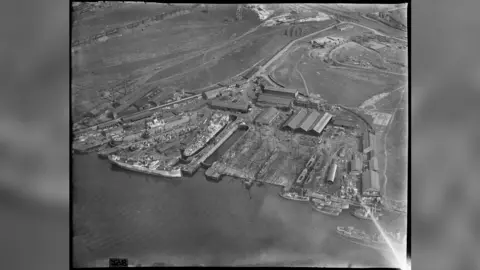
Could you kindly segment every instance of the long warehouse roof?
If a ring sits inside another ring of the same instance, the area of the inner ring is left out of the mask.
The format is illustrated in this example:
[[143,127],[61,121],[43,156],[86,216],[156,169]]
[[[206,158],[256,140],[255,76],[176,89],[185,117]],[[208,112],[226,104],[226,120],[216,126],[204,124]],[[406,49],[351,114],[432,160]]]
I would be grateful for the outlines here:
[[308,131],[312,129],[315,122],[320,115],[317,111],[312,111],[305,119],[300,126],[301,129],[305,131]]
[[322,117],[317,123],[314,127],[313,130],[318,133],[321,133],[325,127],[332,117],[333,115],[327,112]]
[[287,123],[286,126],[291,127],[289,128],[295,129],[299,127],[302,120],[306,117],[307,113],[307,111],[303,108],[299,111],[292,117],[290,119]]
[[269,103],[286,105],[290,105],[292,99],[288,98],[279,97],[271,95],[270,95],[263,94],[259,96],[257,101],[260,102]]

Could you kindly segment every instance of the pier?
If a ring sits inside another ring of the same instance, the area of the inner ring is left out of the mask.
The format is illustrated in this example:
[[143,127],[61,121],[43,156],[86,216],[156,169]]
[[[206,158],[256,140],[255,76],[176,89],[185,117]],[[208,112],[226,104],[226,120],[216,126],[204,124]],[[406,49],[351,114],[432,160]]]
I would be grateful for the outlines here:
[[203,162],[211,155],[238,129],[241,123],[235,121],[233,124],[221,133],[226,132],[226,134],[221,134],[218,140],[213,145],[209,145],[205,148],[198,154],[194,158],[191,162],[182,169],[183,172],[187,174],[192,175],[197,171],[201,164],[207,165]]

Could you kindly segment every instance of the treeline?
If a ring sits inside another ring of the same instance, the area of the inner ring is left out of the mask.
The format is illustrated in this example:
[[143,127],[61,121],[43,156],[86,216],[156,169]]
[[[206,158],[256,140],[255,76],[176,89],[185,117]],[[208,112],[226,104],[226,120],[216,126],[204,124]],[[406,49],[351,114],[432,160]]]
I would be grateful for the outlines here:
[[196,4],[188,8],[184,8],[180,9],[170,12],[165,12],[161,14],[154,16],[148,17],[116,28],[110,29],[98,34],[96,34],[82,40],[76,40],[72,42],[72,47],[82,46],[94,43],[95,42],[104,37],[117,35],[122,32],[127,30],[131,30],[136,28],[141,27],[150,22],[156,22],[177,17],[191,13],[194,9],[201,4]]

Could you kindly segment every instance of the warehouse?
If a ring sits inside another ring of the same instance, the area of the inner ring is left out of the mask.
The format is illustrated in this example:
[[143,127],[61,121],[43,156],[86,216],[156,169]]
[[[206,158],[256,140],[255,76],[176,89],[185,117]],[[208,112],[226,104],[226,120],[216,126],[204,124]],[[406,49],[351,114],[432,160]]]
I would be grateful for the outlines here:
[[272,88],[268,87],[270,88],[266,88],[262,91],[266,94],[269,94],[278,96],[282,96],[286,97],[295,98],[298,94],[298,90],[296,89],[278,88]]
[[287,127],[293,130],[297,129],[299,127],[303,120],[307,115],[307,110],[302,108],[302,109],[297,112],[296,114],[294,113],[289,119],[284,126],[285,127]]
[[203,92],[202,95],[204,99],[211,99],[215,98],[221,94],[225,89],[226,91],[226,87],[220,87],[215,89]]
[[362,142],[363,149],[363,153],[368,153],[373,150],[373,152],[376,148],[376,139],[375,135],[369,132],[365,132],[363,135]]
[[210,103],[210,107],[213,109],[227,110],[229,111],[246,113],[249,109],[249,105],[246,103],[238,103],[224,102],[217,100],[212,100]]
[[360,159],[358,158],[354,158],[356,159],[351,160],[350,164],[351,166],[351,173],[356,174],[361,173],[362,169],[362,163]]
[[333,116],[333,115],[329,113],[325,113],[322,117],[316,124],[313,128],[313,130],[319,134],[321,133]]
[[279,111],[276,109],[272,107],[269,107],[261,112],[256,118],[256,120],[255,120],[257,124],[265,125],[269,125],[276,119],[279,114]]
[[377,172],[369,170],[366,170],[362,175],[362,195],[365,196],[379,196],[380,194],[380,189],[379,176]]
[[143,111],[133,115],[124,117],[120,119],[124,122],[132,122],[140,120],[152,116],[154,112],[149,110],[147,111]]
[[312,128],[313,130],[314,125],[320,117],[320,113],[319,113],[316,111],[312,111],[305,119],[300,126],[301,129],[306,132],[311,130]]
[[354,122],[342,119],[335,119],[332,124],[336,126],[352,129],[354,129],[356,127],[356,123],[354,123]]
[[330,167],[330,168],[327,178],[327,182],[332,183],[334,183],[335,178],[337,170],[337,165],[334,161]]
[[379,170],[378,159],[376,157],[372,157],[369,161],[369,169],[373,171],[377,171]]
[[290,107],[292,102],[292,99],[288,98],[275,96],[266,94],[260,94],[257,100],[257,105],[262,106],[273,106],[273,107],[285,109]]

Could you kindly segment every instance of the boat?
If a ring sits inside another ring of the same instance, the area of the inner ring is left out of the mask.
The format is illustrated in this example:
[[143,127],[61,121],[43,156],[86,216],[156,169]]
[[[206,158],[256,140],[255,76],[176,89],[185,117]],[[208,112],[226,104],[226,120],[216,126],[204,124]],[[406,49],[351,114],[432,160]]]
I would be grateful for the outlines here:
[[316,203],[313,203],[312,206],[313,209],[323,214],[324,214],[332,216],[339,216],[339,215],[342,211],[342,209],[341,208],[333,207],[328,205],[324,205]]
[[[371,248],[383,250],[389,250],[390,248],[385,238],[381,235],[377,233],[373,234],[368,234],[364,231],[357,229],[352,226],[346,227],[338,226],[336,230],[337,234],[341,236],[354,243],[370,247]],[[386,234],[389,239],[391,244],[396,248],[401,249],[405,247],[406,241],[406,237],[401,237],[399,233],[395,234],[388,232]]]
[[212,117],[210,122],[206,129],[206,133],[200,133],[193,139],[193,143],[188,146],[184,151],[184,156],[189,157],[196,153],[202,148],[219,132],[228,124],[229,120],[229,115],[225,115],[216,113]]
[[304,195],[301,195],[296,192],[291,192],[283,190],[278,194],[281,196],[281,197],[287,199],[297,201],[301,201],[305,202],[309,201],[309,197]]
[[122,168],[138,172],[152,175],[156,175],[168,177],[182,177],[181,168],[178,166],[169,167],[161,166],[158,160],[154,161],[147,165],[140,162],[135,162],[134,164],[130,164],[123,160],[119,156],[115,155],[109,155],[108,158],[111,163]]
[[371,220],[372,216],[375,220],[379,220],[382,215],[384,214],[378,211],[374,208],[371,208],[371,213],[372,215],[370,216],[365,208],[361,207],[363,208],[359,208],[352,212],[350,213],[354,216],[360,219],[369,220]]

